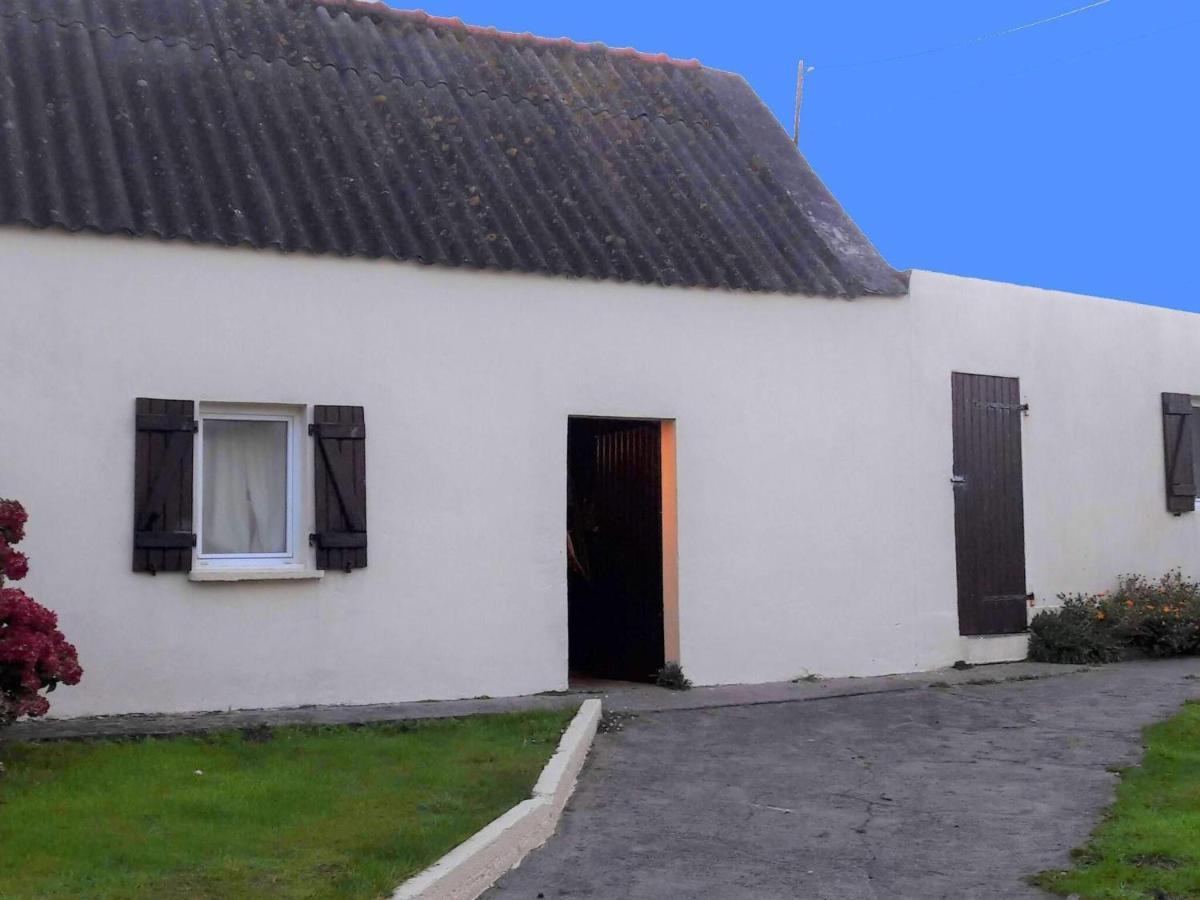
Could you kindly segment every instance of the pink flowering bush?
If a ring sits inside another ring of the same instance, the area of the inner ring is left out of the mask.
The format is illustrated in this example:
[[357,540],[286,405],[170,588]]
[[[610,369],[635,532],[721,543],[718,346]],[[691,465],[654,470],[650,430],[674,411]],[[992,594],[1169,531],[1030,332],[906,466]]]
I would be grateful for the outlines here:
[[49,703],[41,690],[52,691],[60,684],[76,685],[83,674],[75,650],[58,629],[56,615],[19,589],[6,586],[6,582],[23,579],[28,571],[28,559],[12,546],[23,540],[27,514],[18,501],[0,499],[0,727],[24,716],[34,717],[44,715],[49,709]]

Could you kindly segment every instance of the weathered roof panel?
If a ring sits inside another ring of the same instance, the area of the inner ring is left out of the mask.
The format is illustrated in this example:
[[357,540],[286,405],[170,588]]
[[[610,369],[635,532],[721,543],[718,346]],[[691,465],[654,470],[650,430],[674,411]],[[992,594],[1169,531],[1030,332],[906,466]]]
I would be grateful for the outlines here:
[[742,78],[691,64],[588,45],[510,35],[347,0],[9,0],[0,11],[0,221],[211,242],[666,284],[842,296],[905,293],[907,280],[885,263],[816,177]]

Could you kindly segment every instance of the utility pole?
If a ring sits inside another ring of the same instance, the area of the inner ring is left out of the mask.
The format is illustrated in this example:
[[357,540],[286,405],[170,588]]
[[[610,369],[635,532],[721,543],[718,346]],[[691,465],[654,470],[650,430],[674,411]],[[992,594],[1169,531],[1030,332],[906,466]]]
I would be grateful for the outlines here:
[[794,117],[794,142],[797,147],[799,146],[799,141],[801,109],[803,98],[804,83],[806,74],[813,71],[814,67],[806,67],[804,59],[800,58],[798,65]]

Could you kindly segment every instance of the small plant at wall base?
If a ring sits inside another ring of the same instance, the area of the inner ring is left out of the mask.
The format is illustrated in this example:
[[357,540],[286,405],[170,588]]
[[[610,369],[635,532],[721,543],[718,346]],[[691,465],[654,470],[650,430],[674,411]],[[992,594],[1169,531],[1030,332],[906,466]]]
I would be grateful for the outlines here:
[[1043,662],[1086,663],[1110,662],[1130,653],[1156,657],[1165,657],[1200,654],[1200,583],[1186,578],[1177,570],[1153,580],[1140,575],[1121,576],[1116,591],[1111,593],[1060,595],[1061,608],[1040,612],[1031,622],[1030,659]]
[[19,589],[7,586],[6,582],[24,579],[28,571],[28,559],[14,546],[23,539],[27,515],[21,504],[12,500],[0,499],[0,728],[20,718],[43,716],[49,709],[49,701],[41,692],[54,690],[58,684],[78,684],[82,674],[75,649],[58,629],[56,615]]
[[685,675],[680,664],[672,661],[667,663],[658,670],[655,681],[658,686],[674,690],[686,690],[691,688],[692,682]]

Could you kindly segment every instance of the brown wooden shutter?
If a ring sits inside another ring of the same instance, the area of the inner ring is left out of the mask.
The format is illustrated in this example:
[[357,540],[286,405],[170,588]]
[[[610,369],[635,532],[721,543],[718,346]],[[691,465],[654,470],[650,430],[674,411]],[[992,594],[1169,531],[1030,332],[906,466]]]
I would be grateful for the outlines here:
[[133,571],[154,573],[161,571],[190,571],[195,540],[193,528],[193,441],[197,429],[193,401],[137,398],[136,409]]
[[317,568],[350,570],[367,566],[367,537],[365,467],[365,424],[363,408],[354,406],[319,406],[314,406],[313,421],[308,430],[314,439],[314,474],[315,530],[310,539],[317,548]]
[[1190,394],[1176,393],[1162,393],[1166,480],[1166,497],[1168,510],[1175,514],[1194,511],[1197,491],[1194,465],[1195,458],[1193,441],[1197,418]]

